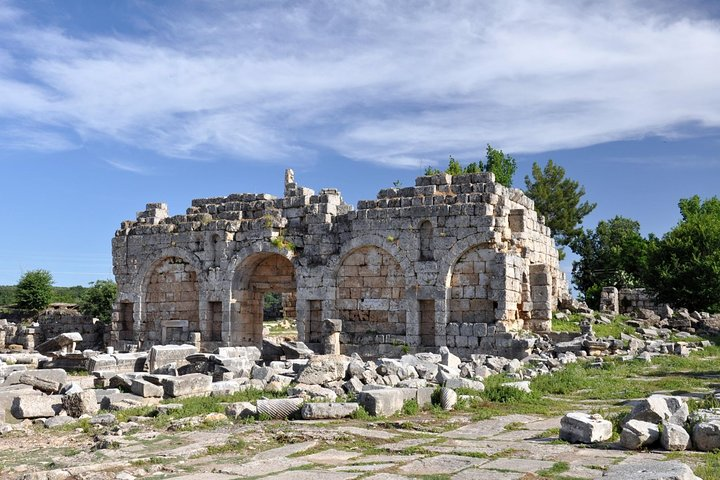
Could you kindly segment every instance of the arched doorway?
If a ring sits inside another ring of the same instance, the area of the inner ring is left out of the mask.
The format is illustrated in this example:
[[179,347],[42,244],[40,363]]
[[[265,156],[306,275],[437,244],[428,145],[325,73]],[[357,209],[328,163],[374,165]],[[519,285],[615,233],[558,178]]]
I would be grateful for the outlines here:
[[251,255],[242,262],[235,272],[232,288],[230,345],[254,345],[262,348],[263,332],[263,323],[266,301],[266,296],[271,296],[280,302],[282,316],[291,320],[295,320],[295,300],[296,288],[295,269],[291,261],[282,255],[275,253],[262,252]]
[[165,257],[149,272],[144,291],[144,317],[138,339],[144,349],[157,344],[179,344],[186,343],[189,339],[189,332],[200,331],[199,318],[199,299],[198,274],[193,266],[180,257]]
[[388,354],[394,350],[400,352],[401,348],[406,342],[406,330],[407,308],[405,300],[405,275],[398,261],[388,252],[376,246],[364,246],[354,250],[344,258],[337,273],[336,307],[338,316],[343,322],[343,332],[344,344],[340,347],[345,352],[353,351],[369,355]]

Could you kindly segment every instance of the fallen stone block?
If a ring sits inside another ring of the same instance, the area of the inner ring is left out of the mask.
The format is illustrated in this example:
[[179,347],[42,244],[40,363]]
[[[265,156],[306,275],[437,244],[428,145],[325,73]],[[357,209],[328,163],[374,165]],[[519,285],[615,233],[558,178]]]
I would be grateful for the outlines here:
[[331,419],[336,419],[348,417],[358,410],[360,404],[356,403],[305,403],[301,409],[301,418],[308,420]]
[[131,382],[130,391],[134,394],[143,397],[163,397],[164,393],[164,388],[141,378],[134,378]]
[[611,480],[702,480],[694,474],[688,466],[678,461],[665,461],[638,459],[632,459],[619,464],[610,466],[603,474],[602,479]]
[[83,341],[82,335],[78,332],[72,332],[68,333],[63,333],[48,340],[34,347],[36,351],[43,354],[57,351],[68,352],[74,351],[76,344]]
[[106,426],[114,424],[116,422],[116,418],[114,414],[110,413],[106,413],[102,414],[96,415],[89,419],[89,423],[93,425],[101,425]]
[[102,398],[100,403],[101,409],[113,411],[123,410],[145,406],[159,403],[160,398],[148,398],[142,397],[129,393],[121,393],[117,394],[113,394],[105,396]]
[[484,383],[480,381],[463,378],[456,378],[454,379],[450,379],[446,381],[444,386],[449,388],[456,389],[461,388],[470,389],[482,392],[485,388]]
[[711,451],[720,448],[720,420],[712,420],[705,422],[701,422],[695,425],[692,432],[692,442],[696,449],[702,451]]
[[307,363],[298,374],[297,381],[299,383],[314,385],[321,385],[326,383],[345,379],[347,368],[350,362],[350,358],[342,355],[316,355],[309,359]]
[[148,371],[153,372],[159,367],[171,363],[175,363],[178,368],[188,364],[187,357],[198,352],[198,350],[194,345],[154,345],[149,351],[147,360],[148,364]]
[[62,396],[62,403],[63,407],[69,416],[77,418],[83,415],[95,415],[99,410],[97,399],[95,393],[90,390],[73,393]]
[[286,359],[294,359],[309,358],[315,355],[315,352],[309,348],[302,342],[296,341],[298,342],[282,342],[280,346]]
[[253,362],[261,359],[261,352],[257,347],[253,346],[237,346],[235,347],[219,347],[216,352],[218,356],[233,358],[245,358]]
[[44,379],[36,376],[24,374],[19,377],[19,383],[31,386],[35,389],[49,394],[58,393],[61,388],[61,383],[51,380]]
[[76,419],[69,416],[62,415],[60,416],[50,417],[45,419],[43,422],[44,428],[54,428],[66,425],[72,423],[76,421]]
[[591,415],[580,412],[572,412],[565,415],[561,420],[561,427],[559,435],[560,439],[573,443],[581,443],[590,444],[605,441],[611,438],[612,434],[612,425],[610,421],[604,419],[598,414]]
[[176,377],[166,377],[162,379],[162,383],[166,397],[177,397],[191,395],[202,395],[211,392],[212,379],[210,376],[202,374],[190,374]]
[[627,415],[623,421],[624,424],[631,420],[639,420],[655,424],[659,424],[665,421],[678,425],[683,425],[687,419],[689,412],[687,404],[684,398],[676,396],[659,395],[652,395],[636,404],[631,412]]
[[623,426],[620,437],[620,444],[625,448],[631,450],[636,450],[653,444],[659,439],[660,433],[657,425],[655,424],[638,420],[630,420]]
[[213,382],[211,385],[211,396],[230,395],[240,391],[241,389],[241,385],[238,381],[234,380],[225,380],[227,381]]
[[253,418],[257,416],[258,410],[256,406],[249,402],[239,402],[226,405],[225,413],[228,417],[237,419],[238,418]]
[[686,430],[681,426],[668,422],[664,422],[660,437],[660,443],[663,449],[670,451],[682,451],[690,448],[691,446],[690,436]]
[[273,419],[284,419],[294,416],[298,414],[304,402],[302,398],[285,398],[283,399],[263,399],[257,400],[256,404],[258,415]]
[[316,385],[298,384],[288,388],[288,395],[301,397],[307,400],[314,399],[324,399],[331,402],[335,402],[337,395],[333,390]]
[[22,378],[30,378],[42,380],[59,384],[61,386],[67,382],[67,374],[65,370],[61,369],[41,369],[39,370],[35,370],[19,371],[11,373],[6,379],[3,385],[14,385],[22,383],[27,383],[19,381]]
[[15,398],[11,408],[11,414],[18,419],[28,419],[50,417],[57,415],[62,409],[62,398],[60,395],[42,396],[29,396],[23,395]]
[[388,389],[364,391],[359,393],[358,398],[358,403],[366,409],[369,414],[376,416],[390,416],[400,411],[403,407],[405,396],[402,390],[398,389],[390,388]]
[[439,348],[439,352],[441,359],[440,364],[456,369],[459,369],[461,363],[461,359],[455,355],[451,353],[448,347],[444,346]]

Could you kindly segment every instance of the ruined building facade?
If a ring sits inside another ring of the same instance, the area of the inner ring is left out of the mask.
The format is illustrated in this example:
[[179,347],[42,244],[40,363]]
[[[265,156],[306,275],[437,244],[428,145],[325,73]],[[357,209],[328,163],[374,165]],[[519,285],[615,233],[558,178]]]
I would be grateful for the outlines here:
[[520,191],[497,184],[492,173],[419,176],[414,187],[382,189],[375,200],[360,201],[356,210],[344,203],[337,189],[323,189],[318,194],[295,183],[292,171],[288,170],[282,199],[265,194],[233,194],[226,197],[196,199],[184,215],[169,216],[166,204],[152,203],[132,221],[124,221],[112,241],[113,263],[119,294],[112,325],[112,344],[121,350],[133,345],[145,349],[156,344],[191,342],[210,352],[218,346],[262,344],[263,295],[268,292],[282,293],[296,311],[299,338],[315,349],[321,344],[323,319],[342,319],[341,351],[388,356],[403,351],[434,350],[443,344],[460,353],[505,353],[522,342],[520,330],[547,331],[556,302],[568,295],[566,281],[558,265],[558,254],[548,229],[534,211],[534,203]]

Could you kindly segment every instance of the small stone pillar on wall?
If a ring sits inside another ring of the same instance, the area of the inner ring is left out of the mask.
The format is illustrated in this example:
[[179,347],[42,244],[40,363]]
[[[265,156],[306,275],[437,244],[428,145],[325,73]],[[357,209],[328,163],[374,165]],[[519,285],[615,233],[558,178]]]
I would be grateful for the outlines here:
[[534,332],[547,332],[552,330],[552,273],[549,265],[543,264],[534,264],[529,266],[531,296],[532,306],[529,329]]
[[604,287],[601,292],[600,303],[600,311],[604,313],[615,315],[619,315],[619,293],[617,288],[613,286],[614,287]]
[[342,330],[342,320],[338,319],[324,319],[322,326],[322,350],[325,355],[329,354],[340,355],[340,333]]

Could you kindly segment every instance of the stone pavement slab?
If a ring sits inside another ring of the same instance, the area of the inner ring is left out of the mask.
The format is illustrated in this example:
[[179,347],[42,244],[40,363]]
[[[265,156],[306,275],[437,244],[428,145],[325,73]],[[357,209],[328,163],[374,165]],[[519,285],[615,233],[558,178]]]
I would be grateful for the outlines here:
[[452,476],[450,480],[519,480],[526,474],[519,472],[504,472],[493,470],[482,470],[476,467],[472,467],[464,470]]
[[216,473],[202,472],[204,473],[195,473],[187,475],[176,477],[171,477],[175,480],[229,480],[237,478],[237,475],[226,474]]
[[482,465],[480,468],[485,469],[531,473],[552,467],[555,462],[551,461],[536,460],[519,458],[502,458],[493,460]]
[[399,467],[399,471],[403,473],[414,475],[451,474],[475,465],[479,465],[487,462],[487,459],[482,459],[464,456],[442,454],[441,455],[419,459]]
[[333,465],[333,466],[346,464],[349,460],[360,456],[361,454],[357,452],[351,452],[332,449],[326,450],[309,455],[300,457],[304,460],[317,464],[328,465]]
[[379,473],[381,474],[377,474],[367,477],[365,477],[364,480],[408,480],[411,478],[395,474],[383,473]]
[[386,439],[391,439],[397,436],[393,434],[382,430],[373,430],[356,427],[339,427],[338,431],[351,434],[369,438]]
[[437,439],[431,438],[423,438],[421,439],[409,439],[398,441],[392,443],[384,444],[379,447],[380,448],[392,451],[401,451],[410,448],[419,446],[426,445],[435,441]]
[[361,475],[361,473],[340,472],[336,472],[324,470],[293,470],[275,474],[270,477],[274,480],[351,480]]
[[522,423],[523,425],[541,420],[541,417],[525,415],[507,415],[509,416],[499,417],[472,423],[444,433],[441,435],[448,438],[471,439],[479,439],[485,437],[493,436],[505,431],[505,427],[512,423]]
[[368,464],[352,465],[341,466],[335,467],[330,470],[334,471],[359,472],[374,472],[396,467],[398,465],[395,463],[376,463],[372,464]]
[[289,444],[259,453],[252,457],[252,460],[274,459],[280,457],[284,457],[304,451],[317,445],[317,441],[313,440],[309,441]]
[[292,468],[302,467],[311,464],[307,461],[295,458],[284,458],[280,457],[275,459],[266,458],[264,459],[251,461],[243,464],[229,464],[216,467],[215,472],[220,473],[231,474],[237,477],[251,477],[264,476],[272,474],[276,474]]

